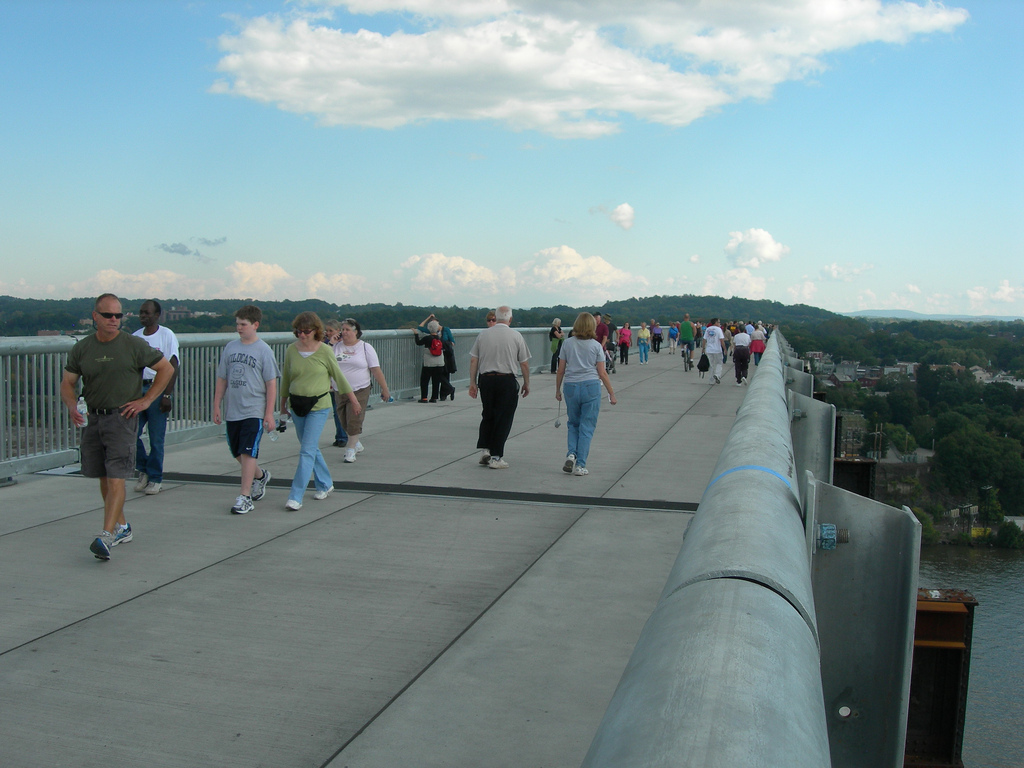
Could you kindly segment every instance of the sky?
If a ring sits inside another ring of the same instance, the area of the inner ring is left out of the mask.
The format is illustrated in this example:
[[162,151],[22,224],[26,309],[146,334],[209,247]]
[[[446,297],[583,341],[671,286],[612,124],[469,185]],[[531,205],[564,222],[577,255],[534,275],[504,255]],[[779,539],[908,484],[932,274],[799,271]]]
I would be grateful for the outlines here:
[[1024,316],[1024,1],[970,0],[950,4],[862,0],[67,0],[1,0],[0,19],[0,295],[64,299],[112,291],[126,297],[320,299],[332,302],[476,306],[585,306],[634,297],[697,294],[803,303],[838,312],[898,308],[928,314]]

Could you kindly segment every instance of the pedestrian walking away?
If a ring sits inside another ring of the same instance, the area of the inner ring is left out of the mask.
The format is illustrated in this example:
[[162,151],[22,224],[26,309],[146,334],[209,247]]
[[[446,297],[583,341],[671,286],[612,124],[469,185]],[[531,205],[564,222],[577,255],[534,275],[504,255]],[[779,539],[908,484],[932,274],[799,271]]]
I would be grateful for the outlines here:
[[[179,347],[176,335],[168,328],[159,324],[162,308],[158,300],[153,299],[143,302],[138,313],[142,327],[132,335],[143,339],[152,347],[160,350],[175,370],[164,392],[146,410],[139,414],[136,450],[136,469],[139,477],[133,490],[154,496],[162,490],[165,438],[168,418],[173,406],[173,390],[178,377],[179,361],[178,353]],[[154,381],[156,373],[152,368],[146,368],[142,375],[143,394],[147,394]],[[144,430],[148,432],[150,446],[148,453],[142,438]]]
[[[480,463],[494,469],[503,469],[509,466],[505,458],[505,445],[512,426],[519,395],[527,397],[530,391],[529,350],[520,332],[511,329],[512,311],[507,305],[496,309],[496,321],[493,326],[480,332],[470,351],[470,397],[476,399],[479,392],[482,409],[477,445],[481,452]],[[522,374],[523,382],[520,390],[516,375],[517,367]]]
[[[123,314],[121,302],[115,294],[105,293],[96,298],[92,317],[97,332],[78,341],[69,351],[60,386],[61,398],[75,426],[83,428],[80,444],[81,472],[85,477],[98,478],[103,505],[103,528],[88,547],[97,559],[109,561],[113,546],[131,541],[134,534],[124,515],[126,481],[134,471],[139,414],[149,408],[166,388],[174,373],[174,368],[159,349],[155,349],[143,340],[120,330]],[[142,389],[142,372],[147,368],[154,370],[154,380],[144,395]],[[79,412],[77,388],[80,380],[87,414]]]
[[712,318],[705,329],[702,344],[703,351],[708,358],[712,375],[712,384],[720,384],[723,365],[724,343],[724,335],[720,326],[718,318]]
[[736,382],[736,386],[744,386],[747,382],[748,370],[751,357],[750,347],[751,337],[741,325],[733,337],[734,350],[733,354],[733,358]]
[[564,472],[579,476],[590,474],[587,465],[591,443],[595,431],[601,404],[601,383],[606,388],[611,405],[617,402],[605,364],[605,352],[594,338],[596,327],[592,314],[584,312],[579,314],[573,326],[573,334],[566,341],[559,356],[555,395],[557,401],[561,402],[563,398],[563,386],[567,416],[567,452],[562,468]]
[[262,435],[276,428],[275,407],[277,395],[278,366],[272,349],[257,336],[263,312],[257,305],[245,305],[234,313],[237,338],[226,344],[217,367],[212,418],[215,424],[225,423],[227,442],[232,456],[240,464],[240,488],[234,504],[229,511],[234,514],[246,514],[254,509],[254,503],[263,498],[270,478],[270,471],[260,467],[258,460]]

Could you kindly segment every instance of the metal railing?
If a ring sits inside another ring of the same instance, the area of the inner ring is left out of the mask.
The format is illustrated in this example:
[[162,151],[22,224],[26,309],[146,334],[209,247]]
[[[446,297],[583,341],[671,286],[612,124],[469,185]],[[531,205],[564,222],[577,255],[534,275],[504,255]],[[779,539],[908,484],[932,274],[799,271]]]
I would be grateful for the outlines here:
[[812,399],[812,381],[779,333],[774,334],[758,367],[658,603],[643,630],[584,761],[584,768],[667,766],[701,768],[771,767],[896,768],[902,766],[913,634],[919,525],[909,509],[896,510],[830,486],[835,409]]
[[[20,474],[46,470],[77,462],[80,431],[74,427],[60,398],[60,384],[69,351],[76,342],[76,337],[0,337],[0,405],[3,409],[0,424],[0,480]],[[231,334],[179,334],[179,374],[175,387],[175,403],[168,420],[167,443],[172,444],[221,434],[223,427],[212,424],[211,415],[217,364],[224,345],[238,336]],[[390,389],[396,400],[418,397],[423,348],[413,344],[413,330],[365,330],[362,338],[374,346]],[[451,378],[454,384],[468,383],[469,353],[479,329],[453,330],[457,371]],[[548,328],[517,328],[526,340],[531,353],[531,368],[537,370],[550,364]],[[279,363],[283,362],[285,349],[295,340],[291,333],[276,332],[259,334],[272,348]]]

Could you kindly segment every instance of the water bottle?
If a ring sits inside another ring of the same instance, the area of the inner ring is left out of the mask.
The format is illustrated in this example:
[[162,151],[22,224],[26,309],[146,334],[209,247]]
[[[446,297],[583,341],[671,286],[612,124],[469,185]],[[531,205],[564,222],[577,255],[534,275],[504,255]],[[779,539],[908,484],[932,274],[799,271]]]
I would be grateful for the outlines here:
[[276,425],[275,430],[271,431],[270,436],[270,440],[275,443],[279,438],[281,434],[285,432],[287,428],[287,413],[282,413],[280,417],[276,421]]
[[77,405],[77,411],[85,417],[85,422],[80,426],[83,428],[88,425],[88,409],[87,404],[83,396],[78,398]]

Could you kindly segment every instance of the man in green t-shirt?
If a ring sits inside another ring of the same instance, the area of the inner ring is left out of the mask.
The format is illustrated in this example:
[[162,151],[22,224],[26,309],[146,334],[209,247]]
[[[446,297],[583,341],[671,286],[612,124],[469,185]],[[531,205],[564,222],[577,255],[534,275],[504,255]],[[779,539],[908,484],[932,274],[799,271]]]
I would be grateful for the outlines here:
[[[89,547],[97,559],[109,560],[112,546],[132,540],[132,532],[124,517],[125,481],[134,472],[138,414],[146,410],[170,382],[175,369],[159,350],[151,347],[142,339],[120,330],[123,314],[120,301],[115,295],[107,293],[96,298],[93,314],[96,333],[79,341],[69,353],[61,384],[61,397],[75,426],[84,427],[80,443],[81,467],[83,476],[99,478],[104,507],[104,528]],[[84,384],[82,394],[87,405],[88,418],[77,410],[77,386],[80,378]],[[147,367],[156,371],[154,381],[144,395],[142,391],[142,371]]]

